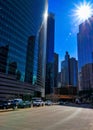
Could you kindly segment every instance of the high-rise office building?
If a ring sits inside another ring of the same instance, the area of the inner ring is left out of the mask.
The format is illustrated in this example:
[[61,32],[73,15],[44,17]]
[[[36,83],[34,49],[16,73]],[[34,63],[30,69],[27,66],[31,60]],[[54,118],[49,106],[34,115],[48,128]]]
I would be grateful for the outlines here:
[[45,21],[42,25],[39,32],[39,37],[38,52],[39,52],[38,55],[38,64],[37,79],[37,85],[42,86],[42,91],[41,89],[43,97],[45,94],[45,81],[46,67],[46,40],[47,34],[46,36],[47,32],[47,20],[45,17]]
[[66,52],[65,59],[66,60],[62,61],[61,66],[61,75],[62,83],[62,87],[70,86],[75,87],[77,87],[78,83],[77,79],[78,81],[78,71],[77,60],[74,58],[70,58],[70,54],[69,56],[68,52]]
[[62,81],[61,76],[62,76],[60,71],[59,73],[58,71],[58,87],[59,89],[62,85]]
[[93,17],[90,18],[84,22],[85,23],[80,24],[79,28],[79,32],[77,36],[78,52],[78,73],[79,87],[79,91],[83,92],[84,91],[88,91],[93,90]]
[[69,74],[70,66],[70,57],[68,53],[69,52],[66,52],[65,59],[66,60],[62,61],[61,65],[62,79],[62,86],[69,85],[70,85],[70,72]]
[[46,76],[45,89],[45,93],[48,94],[52,94],[54,89],[54,39],[55,25],[55,19],[54,14],[50,13],[48,16],[47,23],[47,40],[46,55]]
[[30,94],[34,95],[34,92],[38,92],[42,94],[42,86],[38,85],[37,84],[37,78],[38,60],[38,55],[39,49],[38,51],[39,37],[39,31],[41,27],[44,22],[44,13],[46,12],[47,8],[47,0],[22,0],[24,1],[18,0],[7,0],[5,1],[1,0],[0,3],[0,98],[8,98],[18,96],[22,96],[26,94]]
[[56,53],[54,53],[54,87],[58,87],[58,54]]
[[70,58],[70,85],[74,86],[72,87],[77,87],[78,85],[78,63],[76,59],[74,58]]

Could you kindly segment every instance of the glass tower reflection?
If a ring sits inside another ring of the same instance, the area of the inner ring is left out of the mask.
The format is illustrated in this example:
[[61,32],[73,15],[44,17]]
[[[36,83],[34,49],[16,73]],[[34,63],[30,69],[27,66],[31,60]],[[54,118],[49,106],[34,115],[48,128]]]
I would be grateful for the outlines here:
[[54,91],[54,39],[55,25],[55,17],[53,13],[51,13],[48,15],[47,26],[47,40],[46,55],[46,77],[45,90],[46,96],[48,94],[52,94]]
[[[18,80],[22,82],[25,82],[33,84],[34,77],[37,77],[38,59],[38,36],[37,38],[38,33],[43,21],[44,17],[44,13],[47,8],[47,0],[23,0],[7,0],[5,1],[1,0],[0,3],[0,72],[3,74],[9,75],[10,76],[16,80]],[[35,38],[30,38],[34,36]],[[13,83],[12,86],[10,87],[13,87]]]
[[79,76],[78,80],[79,78],[79,91],[84,91],[93,89],[93,17],[91,17],[79,26],[79,32],[77,36],[78,48],[78,69],[79,73],[78,78]]

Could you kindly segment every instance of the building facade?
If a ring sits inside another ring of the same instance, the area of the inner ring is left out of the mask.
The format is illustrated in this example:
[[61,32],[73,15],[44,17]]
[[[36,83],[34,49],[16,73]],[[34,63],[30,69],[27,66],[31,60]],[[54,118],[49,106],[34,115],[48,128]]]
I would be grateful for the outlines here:
[[93,90],[93,17],[90,18],[84,22],[85,23],[80,24],[79,28],[79,32],[77,36],[78,53],[78,73],[79,87],[79,91],[89,91]]
[[45,90],[45,94],[47,95],[48,94],[52,94],[54,90],[54,39],[55,25],[55,21],[54,14],[50,13],[48,16],[47,23],[47,39],[46,54],[46,75]]
[[[47,0],[36,1],[32,0],[22,0],[24,1],[18,0],[20,1],[14,0],[9,0],[3,1],[4,0],[0,1],[0,98],[6,98],[18,96],[22,96],[25,94],[30,94],[34,95],[34,92],[40,92],[41,94],[42,86],[37,85],[37,78],[38,60],[38,43],[39,45],[38,38],[38,34],[42,24],[44,21],[44,13],[46,12],[47,8]],[[37,7],[37,12],[36,10]]]

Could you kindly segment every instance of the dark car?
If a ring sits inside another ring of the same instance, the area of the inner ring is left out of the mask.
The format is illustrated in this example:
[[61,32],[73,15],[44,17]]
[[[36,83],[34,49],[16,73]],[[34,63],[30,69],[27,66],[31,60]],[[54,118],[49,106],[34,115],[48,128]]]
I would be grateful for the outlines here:
[[18,108],[30,108],[31,106],[31,102],[29,101],[22,101],[18,104]]
[[67,103],[68,102],[59,101],[59,105],[66,105]]
[[11,100],[7,100],[9,101],[0,101],[0,109],[7,109],[12,108],[13,109],[17,108],[17,104],[13,101]]
[[26,106],[26,105],[25,101],[22,101],[18,103],[18,108],[25,108]]
[[29,107],[30,108],[32,104],[31,101],[25,101],[25,107]]

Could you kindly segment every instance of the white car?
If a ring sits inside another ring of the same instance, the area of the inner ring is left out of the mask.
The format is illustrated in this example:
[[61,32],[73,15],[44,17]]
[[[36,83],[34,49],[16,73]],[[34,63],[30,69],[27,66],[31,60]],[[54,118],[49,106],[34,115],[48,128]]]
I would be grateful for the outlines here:
[[33,106],[44,106],[44,102],[41,100],[37,100],[33,101]]
[[46,102],[45,100],[45,105],[49,105],[47,106],[53,105],[52,101],[48,100]]

